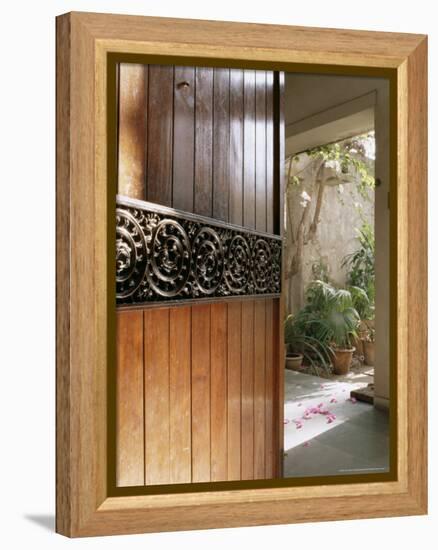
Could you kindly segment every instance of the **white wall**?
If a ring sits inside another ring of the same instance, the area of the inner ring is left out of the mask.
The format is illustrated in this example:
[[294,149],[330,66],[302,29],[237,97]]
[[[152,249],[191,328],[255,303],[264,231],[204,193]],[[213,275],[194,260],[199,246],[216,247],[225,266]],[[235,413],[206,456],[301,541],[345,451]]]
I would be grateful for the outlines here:
[[[54,510],[54,145],[54,16],[65,11],[78,10],[245,21],[283,24],[431,33],[430,52],[432,60],[438,58],[438,35],[432,2],[425,0],[402,3],[393,1],[369,0],[359,7],[346,0],[299,2],[276,0],[264,2],[225,0],[218,2],[200,2],[196,0],[86,0],[46,2],[16,2],[3,2],[0,22],[2,55],[2,80],[0,103],[2,170],[2,213],[0,221],[4,247],[0,275],[2,288],[0,361],[2,376],[0,411],[2,426],[0,465],[2,476],[0,507],[2,547],[8,548],[65,549],[176,548],[183,550],[237,548],[309,548],[366,550],[370,547],[406,549],[418,546],[419,541],[434,540],[438,518],[438,479],[436,469],[430,472],[430,517],[399,518],[235,529],[210,531],[100,538],[70,541],[54,534],[42,525],[51,523]],[[431,463],[436,463],[438,432],[434,427],[438,417],[437,399],[430,399],[430,442]],[[431,335],[438,329],[434,306],[438,305],[438,285],[431,285]],[[430,65],[430,98],[438,97],[437,75],[438,66],[435,62]],[[431,281],[438,280],[437,246],[431,249]],[[431,212],[438,206],[438,186],[430,188]],[[437,368],[430,372],[430,389],[434,392],[438,384]],[[431,153],[438,148],[436,124],[431,130]],[[437,216],[431,216],[432,242],[436,241],[438,224]],[[438,353],[432,337],[431,365],[438,364]],[[431,164],[430,181],[438,181],[437,164]],[[431,101],[430,110],[431,118],[437,114],[435,102]]]

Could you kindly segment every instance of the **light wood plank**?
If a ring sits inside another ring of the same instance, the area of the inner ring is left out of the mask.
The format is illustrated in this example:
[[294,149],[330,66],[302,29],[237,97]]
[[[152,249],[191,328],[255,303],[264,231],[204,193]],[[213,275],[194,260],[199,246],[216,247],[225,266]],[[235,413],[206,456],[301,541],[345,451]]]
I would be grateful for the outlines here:
[[254,478],[254,301],[246,301],[242,303],[242,327],[241,338],[242,360],[241,399],[241,480],[248,480]]
[[170,483],[191,483],[191,477],[191,307],[183,307],[170,309],[169,366],[170,387],[169,391],[170,425]]
[[211,457],[210,450],[211,440],[210,417],[211,411],[210,386],[210,305],[197,305],[192,307],[192,482],[199,482],[211,481],[211,468],[210,463]]
[[145,185],[146,181],[147,133],[147,113],[148,65],[121,63],[119,67],[119,112],[118,135],[118,193],[131,197],[144,200],[146,196]]
[[265,479],[265,402],[266,398],[265,391],[265,352],[266,348],[265,313],[265,300],[256,300],[254,306],[254,479]]
[[239,480],[241,475],[241,374],[242,352],[241,346],[242,322],[242,305],[240,302],[228,303],[228,326],[227,349],[227,376],[228,388],[227,393],[228,397],[227,401],[228,421],[227,429],[228,443],[228,451],[227,455],[228,461],[228,480]]
[[116,481],[118,486],[132,486],[144,484],[144,391],[143,368],[143,315],[141,311],[117,312],[117,354],[116,431]]
[[169,308],[151,309],[144,311],[145,401],[145,481],[146,485],[153,485],[170,483],[170,429],[169,406]]
[[227,480],[227,468],[228,464],[227,457],[228,453],[227,428],[227,304],[223,303],[211,304],[211,481],[222,481]]

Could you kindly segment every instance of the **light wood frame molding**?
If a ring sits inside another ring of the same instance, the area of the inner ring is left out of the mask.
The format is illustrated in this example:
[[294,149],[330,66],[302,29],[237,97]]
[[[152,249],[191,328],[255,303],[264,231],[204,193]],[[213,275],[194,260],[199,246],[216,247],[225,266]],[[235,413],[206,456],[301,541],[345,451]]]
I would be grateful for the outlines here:
[[[427,513],[427,38],[423,35],[340,30],[73,12],[57,17],[57,437],[57,500],[56,531],[70,537],[254,525],[422,514]],[[226,62],[228,66],[257,66],[286,71],[305,67],[312,72],[346,71],[352,74],[388,75],[395,87],[396,154],[392,154],[395,183],[390,200],[395,213],[393,227],[397,237],[394,255],[396,279],[394,308],[396,328],[397,475],[395,481],[271,487],[172,494],[108,496],[107,485],[107,251],[107,177],[106,102],[107,55],[112,52],[201,60],[207,65]]]

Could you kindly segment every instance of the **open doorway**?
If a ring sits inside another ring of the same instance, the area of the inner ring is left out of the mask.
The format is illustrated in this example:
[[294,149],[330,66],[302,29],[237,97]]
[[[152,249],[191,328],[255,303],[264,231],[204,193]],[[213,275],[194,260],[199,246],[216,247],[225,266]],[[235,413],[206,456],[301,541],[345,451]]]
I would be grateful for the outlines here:
[[285,291],[285,342],[286,346],[284,424],[284,476],[289,477],[319,476],[389,471],[389,336],[388,267],[389,257],[388,234],[389,220],[388,197],[388,93],[386,80],[373,78],[296,74],[287,74],[285,85],[285,186],[284,209],[285,254],[284,269]]

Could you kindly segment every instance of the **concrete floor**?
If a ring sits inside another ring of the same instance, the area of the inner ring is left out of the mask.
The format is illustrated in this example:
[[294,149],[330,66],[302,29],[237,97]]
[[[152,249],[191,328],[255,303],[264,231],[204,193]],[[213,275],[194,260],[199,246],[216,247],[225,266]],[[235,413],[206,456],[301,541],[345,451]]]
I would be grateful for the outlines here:
[[349,373],[346,377],[338,377],[334,380],[321,378],[285,369],[284,477],[320,476],[389,471],[389,442],[388,415],[369,404],[350,400],[350,390],[365,386],[371,379],[369,369]]

